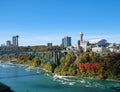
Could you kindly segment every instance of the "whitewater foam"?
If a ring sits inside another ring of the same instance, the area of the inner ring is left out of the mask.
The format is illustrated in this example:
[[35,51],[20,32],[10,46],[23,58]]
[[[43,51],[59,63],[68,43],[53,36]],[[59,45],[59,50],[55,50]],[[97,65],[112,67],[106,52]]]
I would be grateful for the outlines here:
[[78,82],[82,83],[85,83],[85,80],[81,80]]
[[5,64],[0,64],[0,67],[4,68],[8,68],[15,67],[13,65]]
[[30,71],[34,69],[34,67],[32,66],[30,66],[25,69],[26,71]]

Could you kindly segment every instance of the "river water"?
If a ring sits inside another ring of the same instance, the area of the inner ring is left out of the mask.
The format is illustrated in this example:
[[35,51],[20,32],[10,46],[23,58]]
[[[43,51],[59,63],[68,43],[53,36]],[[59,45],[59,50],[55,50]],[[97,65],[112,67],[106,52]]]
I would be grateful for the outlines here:
[[92,79],[84,78],[68,77],[58,76],[50,73],[42,69],[35,68],[21,65],[16,65],[5,63],[0,63],[0,82],[1,82],[11,87],[11,89],[15,92],[120,92],[120,82],[107,80]]

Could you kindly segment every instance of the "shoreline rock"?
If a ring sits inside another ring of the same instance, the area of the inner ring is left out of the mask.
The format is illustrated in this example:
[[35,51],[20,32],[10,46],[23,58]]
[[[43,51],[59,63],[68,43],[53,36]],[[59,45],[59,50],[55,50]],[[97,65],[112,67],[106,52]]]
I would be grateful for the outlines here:
[[4,84],[0,82],[0,92],[13,92],[11,89],[11,88]]

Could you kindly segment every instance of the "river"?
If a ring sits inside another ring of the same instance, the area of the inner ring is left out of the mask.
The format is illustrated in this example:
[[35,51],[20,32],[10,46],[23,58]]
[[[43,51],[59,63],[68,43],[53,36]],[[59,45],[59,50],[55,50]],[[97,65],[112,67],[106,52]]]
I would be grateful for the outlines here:
[[12,90],[14,90],[14,92],[120,92],[120,82],[107,80],[94,79],[86,78],[67,77],[58,76],[50,73],[42,69],[35,68],[27,66],[19,65],[10,64],[6,63],[0,63],[0,82],[1,82],[11,87]]

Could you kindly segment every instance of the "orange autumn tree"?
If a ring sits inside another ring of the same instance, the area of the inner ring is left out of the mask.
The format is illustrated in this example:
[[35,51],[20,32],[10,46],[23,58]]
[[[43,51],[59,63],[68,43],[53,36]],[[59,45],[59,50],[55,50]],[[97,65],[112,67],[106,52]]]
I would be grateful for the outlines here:
[[92,63],[86,62],[88,63],[80,63],[78,66],[78,70],[79,68],[80,72],[87,71],[93,72],[97,72],[101,69],[102,65],[103,64],[98,62]]

